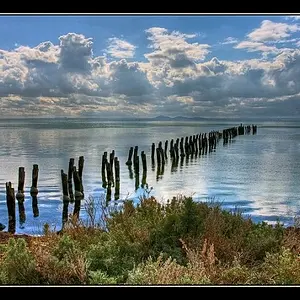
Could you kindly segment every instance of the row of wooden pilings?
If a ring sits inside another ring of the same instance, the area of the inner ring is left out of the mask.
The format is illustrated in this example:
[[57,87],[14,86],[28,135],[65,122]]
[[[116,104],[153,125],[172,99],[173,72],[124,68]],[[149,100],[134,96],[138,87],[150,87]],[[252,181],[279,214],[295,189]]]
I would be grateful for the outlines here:
[[[19,220],[20,224],[25,223],[26,219],[26,214],[24,204],[25,196],[24,189],[25,175],[25,171],[24,167],[19,167],[18,186],[18,190],[16,194],[15,193],[13,186],[11,182],[6,182],[6,200],[8,212],[8,232],[14,233],[16,229],[16,216],[15,203],[17,198],[19,213]],[[38,201],[37,200],[38,190],[37,186],[39,169],[37,164],[34,163],[32,173],[32,183],[30,191],[30,194],[32,198],[32,202],[33,216],[35,217],[39,217]]]
[[[62,228],[68,220],[69,215],[68,211],[69,203],[74,203],[74,207],[73,214],[74,217],[79,218],[79,216],[81,205],[81,200],[84,199],[84,192],[82,176],[83,174],[84,160],[84,156],[79,156],[78,165],[78,172],[76,167],[74,158],[70,158],[69,161],[68,174],[64,173],[63,168],[61,171],[61,176],[63,195],[63,201],[62,224]],[[73,189],[73,181],[74,183],[74,192]]]
[[[229,140],[233,139],[238,135],[250,134],[252,128],[252,134],[257,134],[257,125],[245,126],[242,125],[225,129],[221,132],[217,131],[211,131],[207,134],[205,133],[173,139],[171,139],[169,152],[172,163],[171,171],[177,168],[179,160],[183,162],[184,158],[189,159],[208,152],[215,151],[219,140],[223,137],[223,144],[227,144]],[[79,217],[81,201],[84,197],[84,191],[82,182],[82,178],[84,163],[84,157],[80,156],[78,162],[78,172],[76,167],[74,158],[70,158],[69,163],[68,174],[61,170],[61,177],[63,197],[63,207],[62,220],[63,226],[68,219],[68,204],[74,202],[74,208],[73,215]],[[17,198],[19,210],[19,218],[20,224],[25,223],[26,217],[24,202],[25,197],[24,192],[25,171],[23,166],[19,168],[18,190],[16,196],[11,182],[6,182],[6,196],[8,212],[8,231],[14,234],[16,227],[16,222],[15,201]],[[104,152],[102,156],[102,164],[101,168],[103,188],[107,188],[106,199],[106,203],[111,202],[112,191],[112,187],[115,187],[114,200],[118,200],[120,196],[120,163],[118,157],[115,157],[115,152],[113,149],[108,158],[108,153]],[[151,156],[152,170],[155,171],[155,155],[157,168],[156,178],[158,180],[160,176],[164,174],[164,167],[168,159],[168,147],[169,141],[166,140],[163,148],[161,140],[157,146],[153,142],[151,148]],[[132,165],[134,169],[135,181],[135,190],[139,189],[140,183],[139,179],[140,167],[140,159],[138,153],[138,146],[130,147],[126,163],[129,171],[129,177],[133,179]],[[32,206],[34,218],[39,216],[38,202],[37,200],[38,190],[37,186],[39,169],[37,164],[34,164],[32,172],[32,183],[30,193],[32,200]],[[141,188],[147,186],[146,180],[147,176],[147,161],[145,152],[141,150],[142,174]],[[73,181],[74,183],[74,192],[73,189]]]
[[111,199],[112,187],[116,188],[115,189],[114,199],[118,201],[120,194],[120,163],[117,156],[116,158],[115,156],[115,152],[113,149],[112,151],[109,155],[109,159],[108,157],[108,153],[105,151],[102,156],[102,164],[101,168],[102,182],[102,186],[103,188],[107,188],[106,198],[106,202],[110,201]]
[[[61,170],[61,174],[63,197],[63,224],[68,220],[68,204],[75,201],[74,210],[73,215],[79,216],[81,201],[84,197],[82,180],[82,176],[84,163],[84,157],[80,155],[78,165],[78,172],[74,163],[74,158],[70,158],[68,174]],[[17,198],[19,213],[19,221],[21,225],[26,222],[26,213],[24,205],[25,195],[24,191],[25,173],[25,167],[19,167],[18,190],[16,195],[13,186],[11,182],[6,182],[6,200],[8,212],[8,232],[14,233],[16,229],[16,214],[15,203]],[[32,183],[30,191],[30,194],[32,198],[33,217],[39,217],[38,201],[37,199],[38,191],[37,185],[39,169],[37,164],[34,163],[32,173]],[[74,193],[73,191],[73,187],[72,178],[74,181]],[[2,230],[5,228],[2,225]]]

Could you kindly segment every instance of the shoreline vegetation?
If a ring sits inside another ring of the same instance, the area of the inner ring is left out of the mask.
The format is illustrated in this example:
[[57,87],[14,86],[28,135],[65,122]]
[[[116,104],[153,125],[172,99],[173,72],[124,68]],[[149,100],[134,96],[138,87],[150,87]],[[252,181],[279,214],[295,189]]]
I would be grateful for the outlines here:
[[122,206],[112,204],[106,207],[104,199],[87,198],[85,208],[88,218],[84,221],[71,216],[61,232],[52,232],[47,223],[42,236],[13,235],[7,232],[0,232],[0,284],[5,285],[157,285],[293,285],[300,283],[300,231],[296,220],[294,226],[285,228],[281,223],[270,225],[264,222],[255,223],[249,218],[245,218],[238,209],[230,211],[222,209],[219,202],[195,202],[191,197],[177,196],[163,204],[148,195],[136,205],[127,199]]

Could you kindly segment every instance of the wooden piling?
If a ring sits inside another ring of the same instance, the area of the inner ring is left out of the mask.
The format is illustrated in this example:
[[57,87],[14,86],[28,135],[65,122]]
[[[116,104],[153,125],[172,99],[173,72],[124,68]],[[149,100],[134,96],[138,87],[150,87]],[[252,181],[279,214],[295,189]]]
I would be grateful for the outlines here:
[[135,158],[137,157],[138,153],[138,146],[135,146],[134,149],[133,161],[135,162]]
[[151,157],[152,167],[155,163],[155,143],[152,143],[151,152]]
[[68,177],[66,173],[65,174],[61,168],[61,177],[62,183],[63,197],[63,201],[70,201],[70,199],[68,193]]
[[110,154],[110,165],[111,170],[110,172],[111,176],[111,180],[113,187],[114,185],[114,171],[113,173],[114,167],[114,162],[115,152],[113,149],[112,152]]
[[20,224],[21,224],[25,223],[26,219],[26,216],[24,204],[25,197],[24,194],[24,190],[25,172],[24,167],[19,167],[18,186],[18,190],[16,196],[16,198],[18,202],[19,216],[19,220]]
[[157,165],[160,166],[161,164],[160,149],[158,148],[156,148],[156,153],[157,161]]
[[141,153],[142,164],[143,168],[143,172],[147,172],[147,166],[146,155],[143,150]]
[[139,176],[140,176],[139,172],[135,172],[135,191],[137,191],[139,187],[140,181],[139,180]]
[[130,147],[128,157],[128,161],[127,159],[126,165],[132,165],[132,159],[133,151],[133,147]]
[[198,143],[199,155],[201,155],[202,147],[202,135],[200,132],[198,138]]
[[167,154],[168,146],[168,140],[166,140],[165,143],[164,149],[164,153],[166,160],[168,158]]
[[117,157],[114,158],[115,174],[115,192],[114,199],[117,200],[119,199],[120,191],[120,165],[119,161]]
[[84,195],[83,182],[82,178],[84,163],[84,156],[80,156],[79,158],[78,167],[78,173],[80,180],[80,190],[82,194],[83,195]]
[[141,187],[143,188],[147,185],[146,180],[147,176],[147,172],[144,170],[143,169],[142,178]]
[[101,174],[102,176],[102,187],[105,188],[106,188],[107,183],[106,178],[106,172],[107,156],[107,152],[104,152],[104,154],[102,156]]
[[110,162],[107,162],[106,165],[107,178],[108,186],[111,186],[112,185],[112,181],[111,170]]
[[73,175],[75,190],[75,195],[74,193],[75,199],[75,201],[73,215],[77,217],[79,217],[81,201],[83,198],[84,197],[82,192],[81,191],[81,181],[79,175],[79,174],[76,169],[76,166],[73,166]]
[[38,217],[39,215],[38,202],[37,198],[38,192],[37,184],[38,180],[38,171],[39,173],[38,165],[36,164],[33,165],[32,176],[32,185],[30,191],[30,192],[32,199],[32,205],[33,213],[34,217]]
[[184,152],[183,139],[184,138],[181,138],[180,143],[180,157],[184,157],[185,156]]
[[159,149],[162,165],[166,164],[165,163],[165,157],[164,152],[161,146]]
[[14,189],[12,186],[11,182],[6,182],[6,200],[8,212],[8,232],[14,234],[16,230],[16,222],[15,203],[15,198]]
[[139,156],[137,156],[139,155],[135,156],[134,161],[134,171],[135,173],[139,173]]
[[62,171],[64,170],[61,170],[61,179],[62,183],[63,197],[63,204],[62,221],[63,225],[67,222],[68,218],[68,207],[70,199],[70,198],[68,194],[68,178],[67,174]]
[[39,173],[38,165],[36,164],[33,165],[32,176],[32,184],[30,192],[31,196],[37,196],[38,192],[37,184],[38,180],[38,171]]
[[72,202],[74,201],[73,187],[72,184],[73,170],[74,162],[74,158],[70,158],[69,162],[68,175],[68,190],[71,203]]

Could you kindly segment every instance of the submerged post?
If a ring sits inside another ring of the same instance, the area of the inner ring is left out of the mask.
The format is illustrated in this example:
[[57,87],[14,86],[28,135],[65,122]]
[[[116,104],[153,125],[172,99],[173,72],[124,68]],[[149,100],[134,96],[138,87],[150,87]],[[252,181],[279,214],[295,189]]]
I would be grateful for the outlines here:
[[32,176],[32,184],[30,192],[31,196],[33,196],[33,195],[37,196],[38,192],[37,186],[38,178],[38,171],[39,173],[38,165],[36,164],[33,165]]
[[130,147],[128,157],[128,161],[127,159],[126,165],[132,165],[132,159],[133,151],[133,147]]
[[26,221],[26,217],[24,203],[25,198],[24,194],[24,190],[25,172],[24,167],[19,167],[19,171],[18,186],[18,190],[16,196],[17,202],[18,200],[19,216],[19,220],[20,224],[22,224]]
[[11,184],[11,182],[6,182],[6,200],[8,212],[8,232],[14,234],[16,229],[16,223],[15,204],[15,198],[14,189]]
[[117,200],[119,199],[120,189],[120,163],[117,157],[114,158],[115,174],[115,192],[114,199]]
[[155,163],[155,143],[152,143],[151,152],[151,157],[152,167]]
[[110,154],[110,158],[109,156],[110,160],[110,164],[111,172],[110,170],[111,176],[111,180],[114,187],[114,171],[113,173],[114,163],[115,152],[113,149],[111,153]]
[[102,178],[102,187],[105,188],[106,188],[107,183],[106,178],[106,173],[105,175],[107,160],[107,152],[104,152],[104,153],[102,157],[102,164],[101,168]]
[[168,146],[168,140],[166,140],[165,143],[164,149],[164,153],[166,160],[168,158],[167,154]]
[[83,195],[84,195],[84,191],[83,187],[82,176],[84,164],[84,156],[80,156],[79,158],[78,167],[78,173],[80,180],[80,190],[82,194]]
[[143,168],[143,172],[147,172],[147,168],[146,155],[143,150],[141,153],[142,164]]
[[36,164],[33,165],[32,176],[32,184],[31,188],[30,193],[32,197],[32,205],[33,213],[34,217],[38,217],[39,215],[38,203],[37,198],[38,190],[37,186],[38,178],[38,171],[39,173],[38,165]]
[[69,162],[68,177],[68,188],[70,200],[72,203],[74,200],[73,188],[72,184],[73,170],[74,162],[74,158],[70,158]]
[[70,198],[68,194],[68,178],[67,174],[62,171],[61,169],[62,190],[63,188],[63,210],[62,217],[63,227],[66,222],[67,222],[68,218],[68,207],[70,199]]
[[79,175],[76,169],[76,166],[73,166],[73,175],[75,190],[75,202],[73,214],[74,216],[79,217],[80,207],[81,201],[83,198],[84,197],[82,192],[81,191],[81,183]]

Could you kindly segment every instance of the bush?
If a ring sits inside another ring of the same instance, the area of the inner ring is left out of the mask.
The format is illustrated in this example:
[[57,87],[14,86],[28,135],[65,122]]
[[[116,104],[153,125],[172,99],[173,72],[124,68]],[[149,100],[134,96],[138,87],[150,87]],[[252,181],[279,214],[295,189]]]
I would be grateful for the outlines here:
[[36,262],[33,256],[27,247],[26,242],[23,238],[13,239],[15,238],[10,238],[8,242],[8,246],[3,260],[0,266],[0,271],[2,284],[15,284],[19,285],[26,284],[34,285],[39,283],[39,278],[38,274],[36,270]]
[[284,285],[295,284],[300,284],[300,256],[292,253],[291,250],[285,248],[281,248],[279,252],[275,253],[267,253],[264,262],[261,266],[260,271],[260,276],[257,281],[268,284]]
[[58,244],[49,252],[44,252],[39,247],[37,250],[38,270],[41,278],[42,284],[62,285],[79,284],[88,284],[88,271],[89,265],[84,253],[82,253],[78,247],[77,243],[71,237],[67,235],[63,235],[58,242]]
[[89,273],[90,277],[89,280],[89,284],[94,285],[113,285],[117,284],[117,278],[113,277],[109,277],[106,273],[100,270],[96,270],[98,271],[92,271]]

